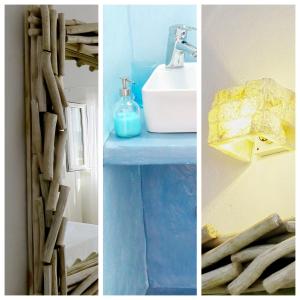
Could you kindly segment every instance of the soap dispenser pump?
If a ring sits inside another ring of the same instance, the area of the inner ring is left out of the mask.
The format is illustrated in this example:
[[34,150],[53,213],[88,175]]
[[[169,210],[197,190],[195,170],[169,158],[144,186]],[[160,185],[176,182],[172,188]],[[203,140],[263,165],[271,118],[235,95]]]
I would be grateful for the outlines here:
[[128,138],[140,135],[141,131],[141,113],[139,105],[135,102],[131,96],[131,91],[128,87],[128,83],[132,83],[133,82],[126,77],[122,77],[124,78],[120,78],[122,82],[122,87],[120,91],[120,96],[121,96],[120,100],[116,103],[114,111],[114,126],[116,135],[123,138]]

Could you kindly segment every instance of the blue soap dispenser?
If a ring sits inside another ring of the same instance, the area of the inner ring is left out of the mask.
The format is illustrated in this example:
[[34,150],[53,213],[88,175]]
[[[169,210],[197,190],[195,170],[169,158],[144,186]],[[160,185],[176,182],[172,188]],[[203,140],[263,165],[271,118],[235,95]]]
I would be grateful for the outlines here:
[[113,120],[114,118],[114,127],[116,135],[123,138],[128,138],[140,135],[141,131],[141,113],[139,105],[135,102],[131,96],[131,92],[127,84],[132,82],[126,77],[121,78],[122,82],[122,88],[120,91],[121,98],[115,105]]

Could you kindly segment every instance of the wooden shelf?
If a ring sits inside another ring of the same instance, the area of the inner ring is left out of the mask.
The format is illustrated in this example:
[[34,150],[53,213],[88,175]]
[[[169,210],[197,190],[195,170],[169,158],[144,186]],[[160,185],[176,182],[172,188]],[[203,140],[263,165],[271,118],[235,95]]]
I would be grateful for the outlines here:
[[126,139],[124,138],[119,138],[112,132],[104,145],[104,165],[139,165],[162,164],[196,164],[196,154],[197,144],[196,133],[167,133],[165,134],[151,133],[144,131],[140,136]]

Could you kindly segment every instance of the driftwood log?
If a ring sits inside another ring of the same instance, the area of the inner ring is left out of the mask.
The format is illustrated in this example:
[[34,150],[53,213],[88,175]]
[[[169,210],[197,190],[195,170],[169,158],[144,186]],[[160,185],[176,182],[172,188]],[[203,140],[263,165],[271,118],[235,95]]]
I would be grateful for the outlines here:
[[85,33],[95,32],[98,33],[98,23],[83,23],[85,24],[71,25],[66,27],[66,30],[67,34],[71,35],[71,34],[75,35]]
[[53,72],[56,76],[58,73],[57,54],[57,25],[58,15],[56,10],[52,9],[50,11],[50,28],[51,46],[51,60]]
[[53,179],[50,184],[49,195],[48,194],[47,207],[46,205],[47,210],[55,211],[58,197],[59,190],[59,186],[61,178],[62,169],[65,155],[65,148],[67,136],[67,132],[65,131],[60,131],[58,135],[57,144],[55,151],[55,164],[54,168]]
[[41,10],[42,26],[43,46],[43,50],[51,52],[50,39],[50,18],[49,9],[48,5],[41,5],[40,10]]
[[59,266],[60,272],[59,277],[60,275],[60,280],[61,294],[63,295],[67,295],[67,285],[66,280],[67,276],[66,271],[65,251],[65,247],[66,246],[62,245],[60,247],[59,245],[58,252],[60,265]]
[[280,218],[277,214],[273,214],[255,225],[234,237],[226,241],[222,244],[215,248],[207,252],[202,255],[202,268],[204,268],[215,263],[223,258],[236,252],[248,245],[254,241],[268,232],[278,227],[281,222]]
[[215,228],[212,225],[208,224],[207,224],[202,227],[202,244],[203,244],[213,239],[217,238],[217,232]]
[[54,112],[57,114],[58,118],[58,125],[59,129],[63,130],[66,129],[65,119],[64,114],[63,107],[61,101],[60,95],[55,78],[52,68],[51,61],[51,54],[48,52],[44,51],[42,54],[42,64],[44,77],[47,85],[53,107]]
[[93,273],[92,273],[85,279],[73,290],[71,294],[74,295],[80,295],[96,281],[97,281],[98,277],[98,266]]
[[[274,244],[267,244],[265,245],[259,245],[246,248],[232,255],[231,256],[231,261],[234,262],[238,262],[242,263],[250,261],[254,259],[261,254],[267,250],[270,250],[273,246],[274,248]],[[286,255],[285,257],[292,258],[296,257],[294,252]]]
[[65,26],[65,20],[64,15],[63,13],[59,13],[58,16],[58,27],[59,37],[58,58],[58,74],[59,76],[63,76],[64,75],[65,55],[65,41],[66,37]]
[[49,263],[50,263],[55,244],[58,234],[62,220],[67,200],[69,194],[70,188],[66,186],[61,186],[60,188],[60,192],[58,201],[55,215],[51,225],[45,245],[44,257],[43,258],[44,262]]
[[242,271],[242,266],[239,262],[235,262],[216,269],[206,273],[202,274],[202,289],[211,289],[231,281],[237,277]]
[[266,291],[271,294],[275,293],[277,290],[293,286],[294,288],[295,286],[295,262],[292,262],[292,263],[280,270],[266,278],[263,282],[263,285]]
[[54,150],[55,136],[57,119],[57,115],[56,114],[48,113],[48,112],[44,114],[44,144],[43,165],[43,171],[44,179],[47,180],[52,180],[53,178],[54,155]]
[[265,269],[272,263],[282,257],[295,251],[295,237],[286,240],[274,246],[268,250],[264,252],[255,258],[243,272],[234,280],[228,285],[228,289],[231,295],[239,295],[255,282],[260,276]]

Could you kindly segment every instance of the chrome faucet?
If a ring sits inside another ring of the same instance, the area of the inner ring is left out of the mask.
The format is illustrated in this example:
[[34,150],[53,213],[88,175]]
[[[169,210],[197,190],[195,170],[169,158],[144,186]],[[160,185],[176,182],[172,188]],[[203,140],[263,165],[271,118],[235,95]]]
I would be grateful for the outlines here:
[[178,68],[184,66],[184,57],[185,53],[189,54],[196,58],[197,56],[197,47],[194,46],[187,42],[187,32],[193,30],[198,30],[195,28],[180,24],[169,26],[168,46],[167,44],[166,62],[165,63],[167,68]]

